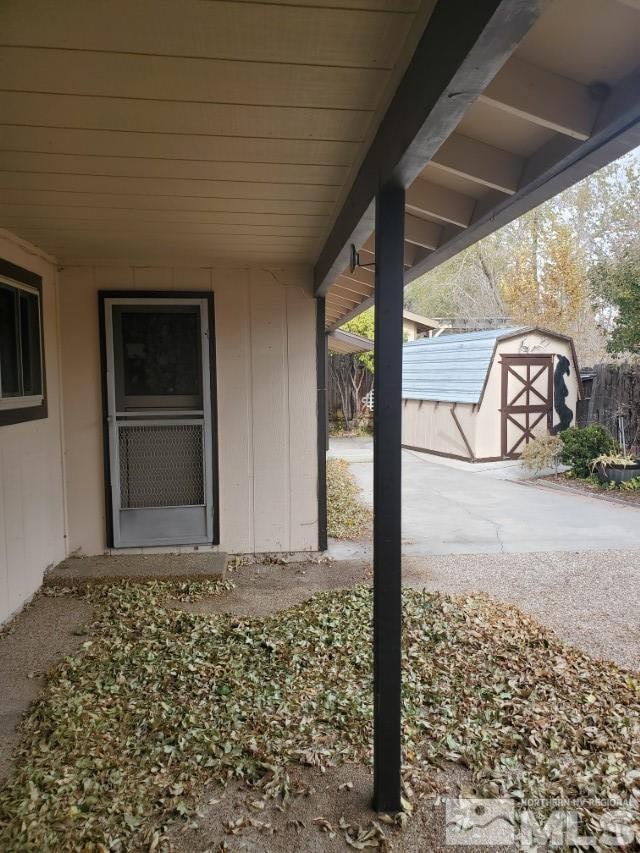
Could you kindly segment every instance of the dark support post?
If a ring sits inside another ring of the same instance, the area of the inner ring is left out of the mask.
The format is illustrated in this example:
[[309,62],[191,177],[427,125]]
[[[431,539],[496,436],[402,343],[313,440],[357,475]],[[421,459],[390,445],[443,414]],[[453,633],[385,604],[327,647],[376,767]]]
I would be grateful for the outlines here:
[[325,298],[316,298],[316,359],[317,381],[317,460],[318,482],[317,488],[318,504],[318,550],[324,552],[327,548],[327,509],[326,486],[326,455],[328,447],[328,416],[327,379],[328,343],[325,328]]
[[376,202],[375,265],[374,482],[374,782],[374,808],[380,812],[398,812],[401,808],[401,636],[402,612],[401,561],[401,436],[402,326],[404,271],[404,189],[400,185],[388,184],[378,191]]
[[325,371],[326,401],[325,402],[326,436],[326,450],[329,451],[330,437],[330,424],[331,388],[331,380],[330,359],[328,334],[325,330],[324,339]]

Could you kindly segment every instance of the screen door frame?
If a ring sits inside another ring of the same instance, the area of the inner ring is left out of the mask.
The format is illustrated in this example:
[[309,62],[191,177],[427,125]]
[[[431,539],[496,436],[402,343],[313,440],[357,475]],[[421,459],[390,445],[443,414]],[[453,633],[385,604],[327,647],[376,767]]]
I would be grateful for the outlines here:
[[[106,290],[98,292],[98,296],[102,391],[106,537],[108,548],[168,547],[183,545],[219,545],[219,503],[216,357],[214,295],[209,291],[144,291]],[[202,305],[201,318],[205,321],[201,330],[203,367],[202,372],[203,411],[205,424],[204,446],[205,498],[208,517],[206,537],[186,537],[159,538],[137,543],[120,541],[118,508],[119,502],[114,494],[113,474],[115,461],[111,456],[114,438],[111,411],[114,401],[113,374],[109,374],[113,363],[113,342],[110,307],[115,304],[144,305],[151,307],[153,303],[167,305]]]

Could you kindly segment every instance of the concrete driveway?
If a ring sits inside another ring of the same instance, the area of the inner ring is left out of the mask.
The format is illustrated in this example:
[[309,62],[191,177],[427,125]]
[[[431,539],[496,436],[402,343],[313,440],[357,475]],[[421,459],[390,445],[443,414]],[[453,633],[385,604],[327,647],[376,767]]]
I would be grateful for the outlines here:
[[[525,475],[518,462],[471,464],[404,450],[403,455],[403,553],[408,556],[421,556],[431,554],[461,554],[623,550],[640,549],[640,510],[582,495],[556,491],[521,480]],[[372,502],[373,445],[369,438],[331,440],[330,455],[347,459],[366,501]],[[335,543],[331,551],[336,557],[368,556],[371,546],[367,543]]]

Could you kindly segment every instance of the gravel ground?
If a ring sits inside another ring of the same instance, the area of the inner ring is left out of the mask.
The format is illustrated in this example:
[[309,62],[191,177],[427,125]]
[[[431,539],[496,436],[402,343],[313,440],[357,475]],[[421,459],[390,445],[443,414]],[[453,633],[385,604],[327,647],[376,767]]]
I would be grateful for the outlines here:
[[514,604],[554,630],[564,640],[587,652],[590,656],[610,659],[630,669],[640,670],[640,552],[636,551],[573,552],[429,556],[417,558],[403,558],[404,581],[407,585],[452,593],[483,591],[495,598]]
[[[485,592],[495,598],[514,604],[557,632],[560,637],[594,657],[610,659],[629,669],[640,670],[640,551],[607,551],[603,552],[553,552],[520,554],[436,555],[403,558],[403,581],[407,586],[451,593]],[[224,596],[173,605],[191,612],[228,612],[236,615],[263,616],[305,600],[320,590],[341,588],[371,582],[372,572],[366,560],[337,561],[280,565],[249,565],[229,574],[237,587]]]
[[[346,819],[351,825],[368,826],[373,816],[370,803],[373,781],[370,769],[361,765],[348,764],[322,772],[310,767],[291,767],[291,786],[310,793],[294,796],[287,807],[274,803],[259,811],[250,806],[256,795],[241,783],[231,782],[226,789],[214,787],[208,791],[198,810],[199,816],[190,826],[173,828],[170,834],[172,848],[178,853],[195,853],[199,851],[227,850],[248,853],[290,853],[297,850],[306,853],[342,852],[349,850],[339,826],[340,818]],[[438,803],[432,795],[414,800],[415,812],[401,834],[396,827],[382,826],[396,853],[446,853],[455,849],[471,853],[494,853],[497,849],[505,853],[514,847],[478,846],[467,844],[462,848],[445,845],[445,796],[457,796],[458,786],[471,784],[471,774],[452,764],[435,776],[436,789],[443,799]],[[240,821],[243,817],[255,820],[257,826],[239,826],[236,836],[227,829],[230,821]],[[324,831],[317,823],[322,820],[326,821]]]

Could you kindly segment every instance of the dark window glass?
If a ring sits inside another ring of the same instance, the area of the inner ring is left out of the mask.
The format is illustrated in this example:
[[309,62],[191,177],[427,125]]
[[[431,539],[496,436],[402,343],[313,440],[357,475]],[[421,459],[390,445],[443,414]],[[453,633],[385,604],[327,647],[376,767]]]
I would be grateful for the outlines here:
[[121,317],[124,382],[125,395],[130,396],[200,395],[201,391],[200,336],[200,321],[197,311],[179,312],[174,309],[170,312],[154,311],[122,311]]
[[18,362],[18,338],[16,302],[16,289],[0,286],[0,388],[2,397],[15,396],[20,393],[20,384]]
[[0,283],[0,397],[5,398],[9,397],[36,396],[42,395],[41,335],[38,295]]
[[42,394],[40,340],[40,328],[38,298],[33,294],[25,292],[19,292],[22,370],[23,380],[23,392],[25,396]]

